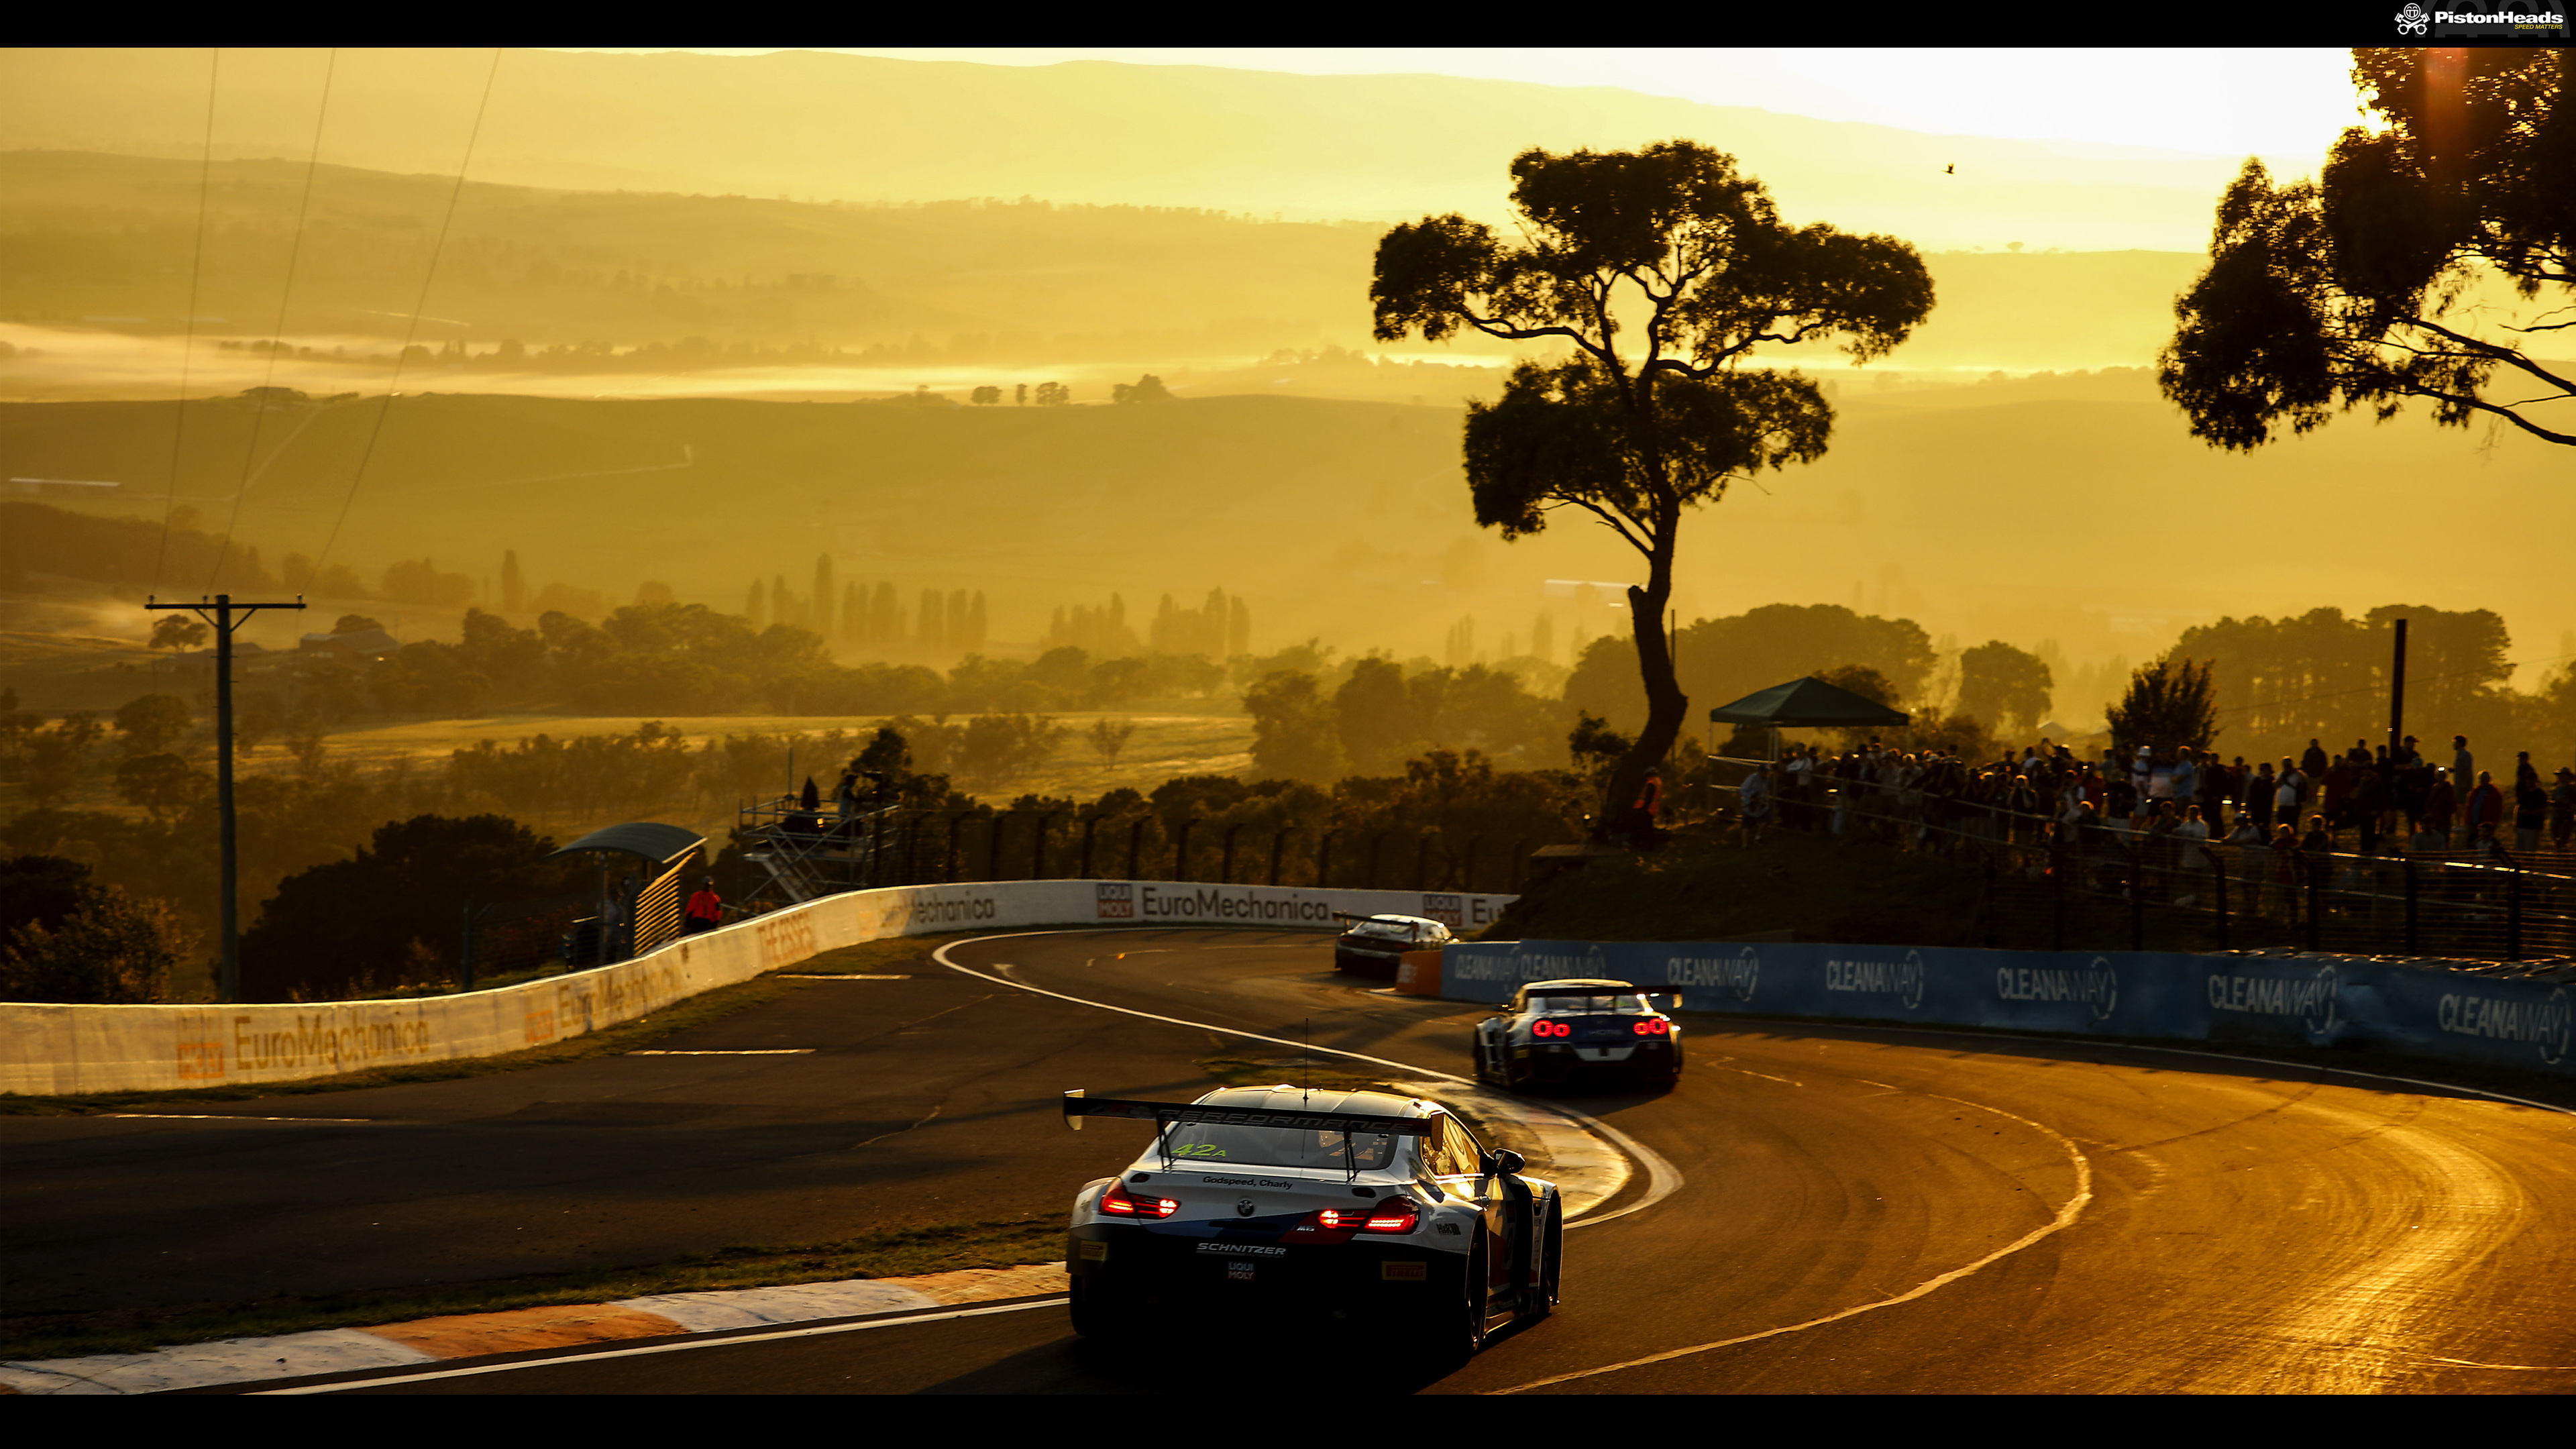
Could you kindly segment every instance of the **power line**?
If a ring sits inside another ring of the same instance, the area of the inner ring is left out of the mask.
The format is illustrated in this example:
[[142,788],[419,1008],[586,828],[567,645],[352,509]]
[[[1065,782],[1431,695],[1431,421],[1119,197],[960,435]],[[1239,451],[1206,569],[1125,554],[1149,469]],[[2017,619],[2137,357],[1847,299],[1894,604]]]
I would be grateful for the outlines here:
[[243,460],[242,477],[234,495],[232,509],[206,588],[210,592],[218,583],[250,481],[250,471],[269,408],[270,391],[300,256],[301,239],[305,231],[333,77],[336,69],[336,47],[327,56],[314,136],[280,298],[277,319],[271,331],[266,363],[254,413],[250,441]]
[[497,48],[456,175],[450,199],[430,257],[424,281],[395,360],[394,370],[338,517],[314,564],[316,579],[329,558],[371,461],[392,402],[398,395],[398,384],[418,327],[452,221],[488,105],[503,49]]
[[205,227],[210,189],[211,150],[221,47],[210,48],[209,94],[201,172],[200,206],[192,261],[189,300],[184,326],[180,385],[175,413],[168,484],[165,494],[165,517],[152,581],[155,594],[166,562],[167,549],[175,507],[175,487],[183,445],[190,362],[193,354],[193,330],[197,320]]

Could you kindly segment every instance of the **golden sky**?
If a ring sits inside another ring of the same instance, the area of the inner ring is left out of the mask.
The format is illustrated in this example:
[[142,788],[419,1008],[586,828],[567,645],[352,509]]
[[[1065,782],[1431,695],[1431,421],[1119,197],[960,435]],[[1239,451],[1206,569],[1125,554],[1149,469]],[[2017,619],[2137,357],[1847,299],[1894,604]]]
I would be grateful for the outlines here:
[[814,47],[891,58],[1033,66],[1085,59],[1150,64],[1217,66],[1316,75],[1423,73],[1568,86],[1610,86],[1715,105],[1745,105],[1826,119],[1870,122],[1930,132],[2143,147],[2235,156],[2319,158],[2340,129],[2360,119],[2346,50],[2225,48],[2129,49],[1962,48],[1958,49],[1253,47]]

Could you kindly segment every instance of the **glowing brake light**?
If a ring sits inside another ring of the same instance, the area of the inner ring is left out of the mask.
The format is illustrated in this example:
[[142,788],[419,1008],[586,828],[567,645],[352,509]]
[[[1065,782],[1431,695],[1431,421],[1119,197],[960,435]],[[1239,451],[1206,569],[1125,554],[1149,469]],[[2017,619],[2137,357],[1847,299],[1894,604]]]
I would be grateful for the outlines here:
[[1669,1029],[1669,1024],[1661,1018],[1651,1018],[1634,1023],[1633,1031],[1639,1035],[1664,1035]]
[[1171,1217],[1179,1208],[1179,1201],[1149,1194],[1141,1196],[1130,1194],[1124,1184],[1117,1184],[1104,1193],[1098,1205],[1101,1212],[1112,1215],[1165,1219]]
[[1572,1035],[1572,1027],[1565,1023],[1542,1019],[1533,1023],[1531,1027],[1531,1033],[1534,1037],[1545,1038],[1562,1038]]
[[1326,1208],[1316,1212],[1311,1220],[1315,1228],[1328,1231],[1403,1234],[1412,1232],[1418,1223],[1419,1208],[1411,1199],[1398,1196],[1386,1199],[1364,1208],[1342,1209]]

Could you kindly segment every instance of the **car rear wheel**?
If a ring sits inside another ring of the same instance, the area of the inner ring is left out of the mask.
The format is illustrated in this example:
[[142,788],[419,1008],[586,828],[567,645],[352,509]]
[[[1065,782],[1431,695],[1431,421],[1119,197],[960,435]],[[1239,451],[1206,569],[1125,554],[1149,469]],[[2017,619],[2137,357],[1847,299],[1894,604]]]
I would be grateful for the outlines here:
[[1526,1291],[1522,1321],[1535,1321],[1547,1317],[1558,1303],[1560,1295],[1563,1224],[1560,1205],[1552,1199],[1546,1210],[1543,1224],[1538,1235],[1539,1248],[1537,1281]]
[[1445,1373],[1464,1364],[1482,1348],[1486,1335],[1486,1289],[1490,1267],[1488,1237],[1480,1225],[1461,1264],[1462,1270],[1453,1295],[1424,1306],[1415,1334],[1427,1364]]
[[1103,1292],[1094,1279],[1079,1275],[1071,1278],[1069,1309],[1072,1324],[1077,1334],[1092,1340],[1107,1343],[1117,1342],[1129,1336],[1133,1318],[1113,1294]]

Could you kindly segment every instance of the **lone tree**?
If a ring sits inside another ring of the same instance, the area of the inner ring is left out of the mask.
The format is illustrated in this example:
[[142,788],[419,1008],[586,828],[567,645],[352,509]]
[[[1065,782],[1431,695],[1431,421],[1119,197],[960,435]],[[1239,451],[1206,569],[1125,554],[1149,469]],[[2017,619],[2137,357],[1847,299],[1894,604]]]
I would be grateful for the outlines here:
[[[2576,380],[2515,342],[2556,332],[2548,347],[2565,356],[2571,284],[2576,284],[2576,117],[2562,104],[2572,58],[2565,48],[2457,49],[2356,49],[2352,77],[2386,130],[2347,129],[2333,147],[2319,180],[2275,188],[2262,164],[2250,160],[2217,209],[2209,267],[2177,305],[2178,331],[2159,361],[2162,390],[2190,416],[2192,434],[2227,450],[2253,450],[2282,428],[2305,434],[2337,411],[2367,405],[2384,421],[2412,397],[2431,401],[2436,423],[2463,427],[2482,413],[2554,444],[2576,444],[2576,432],[2548,426],[2576,396]],[[2482,318],[2471,291],[2492,272],[2528,301],[2550,292],[2540,318],[2526,326]]]
[[1512,165],[1520,244],[1456,213],[1396,227],[1379,244],[1372,291],[1377,339],[1441,341],[1468,329],[1519,342],[1561,339],[1573,353],[1566,362],[1516,366],[1498,402],[1471,404],[1463,443],[1476,520],[1512,539],[1544,530],[1551,512],[1570,505],[1590,514],[1643,556],[1647,579],[1627,590],[1648,722],[1610,774],[1608,800],[1624,803],[1673,744],[1687,711],[1663,629],[1683,510],[1721,498],[1728,481],[1823,455],[1834,417],[1818,386],[1804,375],[1744,366],[1756,346],[1839,339],[1856,363],[1888,353],[1933,307],[1932,281],[1915,249],[1894,237],[1849,235],[1822,224],[1793,229],[1780,220],[1765,188],[1725,154],[1679,139],[1627,153],[1525,151]]
[[2124,759],[2140,745],[2162,749],[2207,749],[2220,730],[2215,721],[2215,693],[2211,663],[2193,661],[2172,651],[2136,669],[2122,699],[2107,708],[2107,720],[2115,751]]
[[1993,641],[1964,651],[1960,660],[1961,675],[1957,703],[1959,711],[1971,716],[2000,734],[2007,718],[2026,726],[2036,726],[2048,712],[2054,680],[2048,664],[2040,657],[2000,641]]

